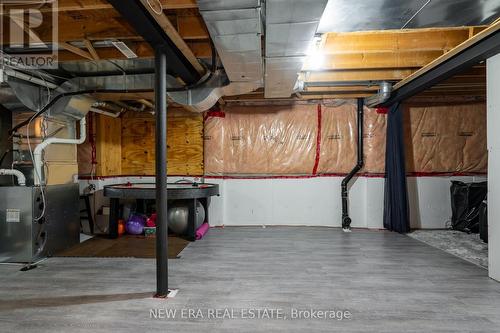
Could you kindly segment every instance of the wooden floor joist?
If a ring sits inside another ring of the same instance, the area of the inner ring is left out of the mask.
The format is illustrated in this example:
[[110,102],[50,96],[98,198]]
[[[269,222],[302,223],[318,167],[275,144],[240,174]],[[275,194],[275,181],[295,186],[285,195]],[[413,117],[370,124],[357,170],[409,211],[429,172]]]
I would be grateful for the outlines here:
[[[114,8],[106,1],[104,0],[58,0],[58,4],[57,7],[47,6],[41,8],[40,11],[43,12],[51,11],[55,10],[59,12],[76,11],[101,10]],[[188,9],[198,8],[196,0],[154,0],[160,2],[165,10],[169,10]]]
[[67,42],[60,42],[56,44],[60,45],[58,46],[68,51],[73,54],[78,56],[82,58],[78,59],[84,58],[90,60],[94,60],[94,59],[90,53],[77,47],[72,45]]
[[387,70],[383,69],[378,69],[374,70],[370,69],[371,70],[348,70],[332,71],[312,72],[302,73],[301,78],[307,82],[339,82],[362,81],[398,81],[410,75],[414,71],[410,69],[391,69]]
[[449,59],[453,57],[487,37],[500,30],[500,22],[498,22],[483,30],[471,38],[468,39],[440,57],[436,59],[424,67],[417,71],[413,73],[398,83],[394,86],[394,90],[396,90],[412,81],[413,80],[435,68]]
[[172,24],[168,18],[163,11],[159,12],[154,9],[150,4],[148,0],[140,0],[143,5],[146,9],[156,21],[176,46],[183,54],[186,58],[191,64],[198,72],[198,73],[202,74],[206,71],[196,58],[192,51],[183,39],[177,30]]

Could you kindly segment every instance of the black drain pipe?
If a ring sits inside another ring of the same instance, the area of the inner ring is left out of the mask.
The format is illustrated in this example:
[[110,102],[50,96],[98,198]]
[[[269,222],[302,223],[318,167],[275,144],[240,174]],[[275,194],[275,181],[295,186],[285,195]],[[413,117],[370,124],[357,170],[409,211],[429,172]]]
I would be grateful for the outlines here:
[[167,219],[168,211],[167,202],[168,198],[167,187],[167,108],[168,104],[167,95],[167,56],[164,49],[160,47],[155,50],[155,116],[156,124],[155,139],[156,143],[155,147],[156,151],[156,210],[157,214],[156,245],[156,266],[157,286],[156,297],[162,298],[167,297],[169,293],[168,284],[168,228]]
[[346,231],[350,230],[351,220],[349,216],[348,207],[348,200],[349,194],[348,189],[348,185],[351,180],[362,168],[364,164],[363,156],[364,150],[363,146],[364,124],[364,98],[358,98],[357,103],[357,134],[358,139],[357,144],[357,164],[352,170],[342,181],[341,187],[342,207],[342,228]]

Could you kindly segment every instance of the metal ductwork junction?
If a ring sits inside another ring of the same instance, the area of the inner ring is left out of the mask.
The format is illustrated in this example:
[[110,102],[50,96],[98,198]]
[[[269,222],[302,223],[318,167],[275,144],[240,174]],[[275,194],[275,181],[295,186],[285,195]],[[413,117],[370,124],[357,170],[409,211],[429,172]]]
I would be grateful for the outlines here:
[[314,38],[321,18],[327,4],[328,0],[266,0],[266,44],[265,67],[265,98],[289,98],[293,92],[296,82]]
[[[57,95],[70,91],[74,91],[78,88],[72,82],[68,81],[59,86],[54,89],[52,85],[47,82],[45,86],[31,83],[12,75],[6,75],[6,85],[2,85],[1,92],[3,103],[8,109],[19,109],[26,108],[33,111],[40,110],[50,100]],[[56,119],[72,121],[81,119],[87,114],[95,100],[86,95],[73,96],[63,97],[52,106],[47,112],[47,116]]]
[[364,104],[369,107],[373,107],[381,104],[385,102],[391,97],[392,89],[392,84],[388,82],[384,81],[382,81],[379,85],[379,89],[377,94],[368,97],[364,99]]

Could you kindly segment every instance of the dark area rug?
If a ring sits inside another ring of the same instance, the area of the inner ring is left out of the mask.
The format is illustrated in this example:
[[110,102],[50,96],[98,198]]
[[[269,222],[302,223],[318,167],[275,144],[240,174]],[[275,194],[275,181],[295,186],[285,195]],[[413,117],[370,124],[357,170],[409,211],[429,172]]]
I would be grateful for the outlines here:
[[[156,244],[155,246],[156,238],[150,237],[128,235],[124,235],[116,239],[111,239],[101,236],[96,236],[68,249],[56,254],[55,257],[123,257],[146,258],[155,258]],[[177,258],[179,254],[190,242],[179,237],[173,236],[169,236],[168,241],[168,258],[173,259]]]

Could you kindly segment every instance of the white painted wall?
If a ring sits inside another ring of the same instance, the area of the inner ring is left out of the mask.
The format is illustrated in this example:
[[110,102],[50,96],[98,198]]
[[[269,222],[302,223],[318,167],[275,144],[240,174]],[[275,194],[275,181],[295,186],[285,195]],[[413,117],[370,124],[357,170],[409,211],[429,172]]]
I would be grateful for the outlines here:
[[500,281],[500,205],[496,204],[500,202],[500,133],[499,129],[500,121],[500,55],[498,55],[487,60],[487,136],[489,157],[488,172],[489,177],[488,190],[488,233],[489,239],[488,243],[489,247],[489,276],[495,280]]
[[[342,177],[320,177],[318,178],[292,179],[207,179],[207,182],[220,183],[221,197],[213,199],[210,214],[212,225],[296,225],[341,227],[341,207],[340,186]],[[450,190],[451,180],[458,180],[466,182],[483,181],[485,177],[410,177],[408,180],[411,224],[412,228],[438,229],[445,228],[451,217],[451,205]],[[384,179],[359,177],[355,180],[350,190],[350,212],[353,227],[370,228],[383,228]]]
[[[211,226],[282,225],[327,226],[341,227],[341,205],[340,188],[342,177],[319,177],[317,178],[282,179],[215,179],[207,178],[206,182],[219,184],[221,196],[212,198],[209,212]],[[451,218],[451,207],[450,188],[451,180],[458,180],[466,182],[484,181],[486,177],[409,177],[408,182],[411,227],[419,229],[441,229],[446,227]],[[360,177],[354,179],[350,189],[350,213],[353,227],[379,229],[383,228],[384,179]],[[111,177],[92,181],[80,180],[80,188],[82,192],[92,183],[99,192],[106,185],[133,182],[154,182],[154,177]],[[101,198],[99,206],[108,204],[106,198]],[[169,177],[169,183],[183,178],[179,177]]]

